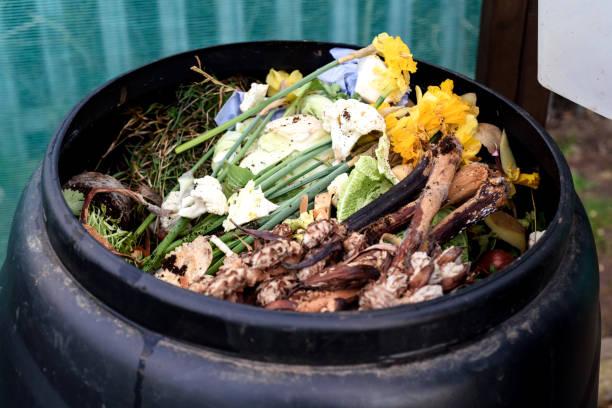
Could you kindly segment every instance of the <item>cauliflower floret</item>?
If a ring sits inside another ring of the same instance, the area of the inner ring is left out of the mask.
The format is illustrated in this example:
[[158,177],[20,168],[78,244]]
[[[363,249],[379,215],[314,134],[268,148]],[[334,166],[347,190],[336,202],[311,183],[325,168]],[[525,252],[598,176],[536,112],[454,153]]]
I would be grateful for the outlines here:
[[193,219],[205,213],[211,213],[221,215],[225,214],[228,208],[227,204],[227,200],[222,190],[221,185],[218,180],[210,176],[206,176],[195,180],[191,172],[185,172],[179,179],[179,191],[174,191],[169,194],[161,205],[162,209],[168,211],[170,214],[161,218],[161,227],[167,231],[171,229],[180,217]]
[[179,216],[192,219],[196,218],[205,213],[210,213],[220,215],[227,213],[228,207],[227,200],[222,190],[221,185],[218,180],[210,176],[206,176],[195,180],[193,184],[194,188],[181,200],[181,207],[178,212]]
[[258,104],[264,100],[268,89],[268,85],[264,84],[252,83],[250,89],[245,93],[242,101],[240,105],[240,111],[244,112],[250,109]]
[[242,225],[256,219],[266,216],[279,207],[266,199],[260,187],[256,188],[253,180],[250,180],[245,187],[233,195],[228,199],[229,207],[227,219],[223,223],[223,227],[226,232],[234,229],[235,225]]
[[181,203],[184,197],[189,194],[193,187],[194,179],[192,172],[188,171],[180,176],[178,180],[179,186],[179,191],[174,191],[167,195],[161,206],[162,209],[170,212],[170,215],[161,217],[160,219],[161,227],[168,232],[176,223],[180,217],[178,213],[181,207]]
[[546,230],[542,231],[535,231],[530,233],[528,237],[528,247],[530,248],[536,244],[539,239],[543,236],[546,231]]
[[326,110],[323,122],[323,128],[331,133],[332,147],[336,161],[341,161],[347,158],[351,150],[361,137],[372,132],[379,132],[384,133],[385,129],[385,122],[383,118],[374,107],[353,99],[341,100],[335,102]]

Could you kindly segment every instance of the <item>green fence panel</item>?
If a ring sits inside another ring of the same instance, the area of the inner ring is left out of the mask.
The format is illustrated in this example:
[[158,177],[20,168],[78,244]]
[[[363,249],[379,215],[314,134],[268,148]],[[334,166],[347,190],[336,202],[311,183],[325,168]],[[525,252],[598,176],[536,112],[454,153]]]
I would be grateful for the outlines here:
[[468,75],[474,74],[478,38],[481,0],[156,0],[0,0],[0,263],[4,257],[12,216],[23,187],[41,159],[49,139],[70,107],[90,91],[105,81],[127,70],[168,55],[190,49],[228,42],[274,39],[305,39],[365,44],[376,34],[383,31],[403,37],[418,58],[448,67]]

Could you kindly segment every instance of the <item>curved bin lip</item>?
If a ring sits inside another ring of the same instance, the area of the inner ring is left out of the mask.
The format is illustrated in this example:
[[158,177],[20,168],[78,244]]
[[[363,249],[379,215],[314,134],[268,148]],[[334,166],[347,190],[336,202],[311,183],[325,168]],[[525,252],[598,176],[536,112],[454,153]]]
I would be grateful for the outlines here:
[[[129,264],[106,250],[88,234],[66,205],[62,196],[58,165],[63,145],[76,137],[81,130],[71,128],[82,109],[95,102],[107,88],[116,88],[152,69],[180,60],[192,57],[194,53],[226,52],[263,47],[301,47],[309,51],[326,50],[335,46],[356,47],[352,45],[297,41],[264,41],[222,45],[176,54],[136,69],[107,82],[86,97],[70,111],[51,141],[44,159],[41,185],[44,214],[51,243],[68,271],[93,295],[118,313],[151,330],[167,336],[247,358],[292,363],[341,364],[369,362],[397,358],[407,358],[443,349],[481,334],[513,314],[537,295],[560,262],[573,219],[574,193],[570,171],[560,151],[546,131],[524,110],[494,91],[460,74],[419,61],[421,69],[443,70],[457,81],[465,81],[480,95],[488,94],[513,111],[535,130],[552,156],[559,175],[559,205],[545,235],[531,248],[502,273],[494,275],[457,292],[432,301],[380,310],[323,314],[309,314],[267,310],[252,306],[232,303],[194,293],[165,283]],[[340,347],[346,351],[337,354]]]

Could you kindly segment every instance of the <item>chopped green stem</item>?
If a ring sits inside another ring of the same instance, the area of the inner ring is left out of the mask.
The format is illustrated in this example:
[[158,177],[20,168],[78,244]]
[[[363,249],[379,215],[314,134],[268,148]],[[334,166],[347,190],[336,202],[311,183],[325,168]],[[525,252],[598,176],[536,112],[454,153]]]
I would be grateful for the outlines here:
[[244,140],[259,123],[262,117],[256,116],[251,122],[240,136],[226,153],[223,158],[221,164],[212,172],[212,177],[216,177],[218,172],[222,167],[223,163],[229,160],[238,147],[241,145]]
[[325,169],[310,176],[306,177],[298,182],[280,189],[273,194],[269,195],[268,199],[272,200],[276,198],[281,197],[286,194],[305,185],[317,180],[327,175],[336,169],[339,165],[329,167]]
[[[326,188],[333,179],[339,175],[348,171],[349,167],[347,163],[341,163],[331,173],[319,180],[309,187],[301,194],[291,199],[284,202],[279,207],[258,229],[261,230],[269,230],[286,219],[298,210],[302,195],[307,195],[311,201],[315,196]],[[229,246],[234,252],[239,253],[245,249],[245,243],[253,243],[253,238],[249,236],[242,238]],[[215,274],[223,263],[225,257],[221,256],[207,269],[207,274]]]
[[189,223],[190,220],[187,218],[180,218],[177,223],[172,229],[160,243],[155,250],[151,255],[145,262],[142,269],[146,272],[151,272],[159,267],[163,258],[166,253],[168,248],[174,241],[177,237]]
[[295,152],[275,163],[270,165],[259,172],[256,176],[255,181],[256,186],[257,185],[266,179],[302,156],[302,155],[310,153],[313,150],[317,149],[322,146],[328,145],[331,141],[327,140],[319,143],[301,152]]
[[175,150],[177,154],[181,153],[194,147],[232,127],[237,123],[242,121],[258,113],[272,103],[288,95],[295,90],[308,83],[319,76],[321,74],[340,64],[338,61],[334,60],[304,77],[303,79],[284,89],[248,110],[219,126],[208,131],[189,141],[178,146]]
[[323,165],[324,164],[318,161],[317,162],[303,171],[301,171],[285,181],[284,183],[274,186],[265,192],[266,197],[273,195],[279,190],[292,183],[302,177],[308,174],[312,171]]
[[281,169],[276,172],[258,183],[256,179],[256,184],[259,184],[261,186],[262,190],[266,190],[279,180],[286,176],[304,163],[322,153],[328,151],[331,146],[331,142],[328,142],[323,145],[317,148],[311,150],[307,153],[303,153],[287,164]]
[[347,163],[341,163],[330,173],[313,184],[303,191],[303,193],[293,198],[288,203],[281,206],[273,213],[269,220],[259,227],[260,230],[266,230],[274,227],[296,211],[299,206],[301,196],[306,195],[311,199],[326,188],[334,179],[337,176],[348,171],[349,167]]
[[255,180],[256,185],[260,180],[263,180],[273,174],[289,162],[294,159],[299,155],[295,153],[293,153],[288,156],[270,165],[257,173]]
[[207,214],[192,230],[190,233],[190,236],[199,235],[205,235],[217,229],[221,225],[225,218],[225,216],[218,215],[214,214]]
[[271,110],[267,115],[256,130],[247,140],[234,157],[230,159],[230,163],[234,164],[241,160],[246,154],[249,150],[252,145],[259,137],[263,132],[267,124],[271,119],[276,110]]

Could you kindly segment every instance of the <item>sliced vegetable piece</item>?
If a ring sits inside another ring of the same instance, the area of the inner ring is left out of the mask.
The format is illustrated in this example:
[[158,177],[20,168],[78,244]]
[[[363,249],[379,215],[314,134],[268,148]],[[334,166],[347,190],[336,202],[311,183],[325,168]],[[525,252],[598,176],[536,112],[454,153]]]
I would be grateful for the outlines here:
[[507,213],[502,211],[498,211],[490,215],[484,219],[486,224],[495,234],[498,238],[518,249],[522,252],[524,252],[527,244],[526,239],[526,231],[525,229],[516,218]]

